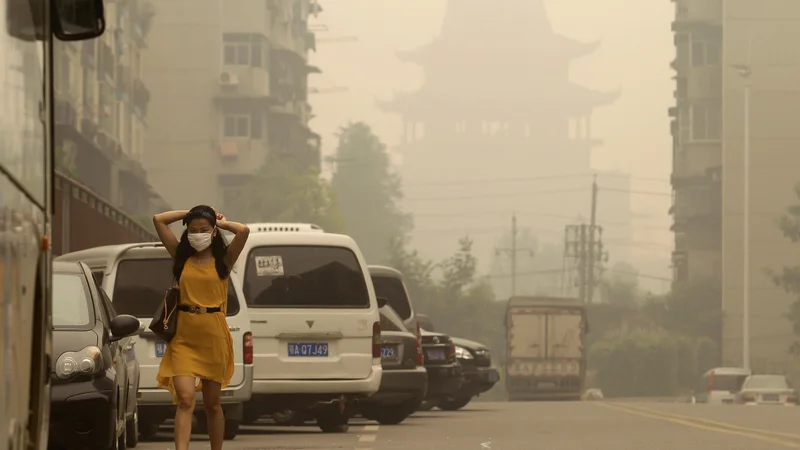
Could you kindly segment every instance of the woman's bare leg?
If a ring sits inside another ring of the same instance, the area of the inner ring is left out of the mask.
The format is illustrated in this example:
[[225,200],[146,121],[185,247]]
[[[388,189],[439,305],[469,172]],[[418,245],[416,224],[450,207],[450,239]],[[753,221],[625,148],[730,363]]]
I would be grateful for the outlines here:
[[220,383],[206,380],[202,381],[203,404],[206,412],[210,443],[211,450],[222,450],[224,438],[225,421],[223,411],[221,405],[221,387]]
[[177,376],[173,378],[173,383],[178,399],[175,421],[174,432],[174,437],[176,450],[188,450],[191,436],[192,421],[195,404],[195,378],[187,376]]

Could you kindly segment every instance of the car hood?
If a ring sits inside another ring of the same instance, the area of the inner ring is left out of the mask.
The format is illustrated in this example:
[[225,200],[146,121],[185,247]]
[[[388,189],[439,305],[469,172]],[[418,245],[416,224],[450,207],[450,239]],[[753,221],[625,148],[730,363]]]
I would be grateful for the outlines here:
[[51,367],[54,372],[56,367],[56,362],[62,353],[72,352],[76,352],[90,346],[97,346],[99,341],[97,333],[93,330],[63,330],[57,329],[53,331],[53,352],[51,356]]
[[465,339],[453,337],[450,337],[453,343],[458,346],[467,348],[471,350],[484,350],[484,349],[488,350],[488,347],[483,344]]

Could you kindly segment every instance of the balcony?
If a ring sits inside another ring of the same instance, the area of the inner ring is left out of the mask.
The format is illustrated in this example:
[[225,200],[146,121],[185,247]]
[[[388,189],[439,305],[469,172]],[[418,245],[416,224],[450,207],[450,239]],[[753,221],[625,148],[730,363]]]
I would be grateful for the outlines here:
[[704,27],[712,27],[721,26],[722,12],[723,8],[722,4],[724,0],[676,0],[676,13],[675,20],[672,24],[672,31],[687,31]]
[[704,66],[700,67],[695,67],[688,71],[686,78],[686,94],[689,99],[717,99],[722,97],[722,71],[720,66]]
[[217,101],[227,102],[232,100],[258,102],[269,105],[276,101],[272,96],[270,77],[270,73],[266,70],[260,67],[238,66],[226,66],[223,71],[219,74],[217,82],[218,86],[216,98]]

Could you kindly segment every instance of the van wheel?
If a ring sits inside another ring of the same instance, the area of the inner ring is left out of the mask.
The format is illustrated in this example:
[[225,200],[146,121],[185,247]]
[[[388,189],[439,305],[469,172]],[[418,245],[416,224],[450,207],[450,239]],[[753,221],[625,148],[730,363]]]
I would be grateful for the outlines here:
[[240,426],[241,422],[237,420],[231,419],[225,419],[224,438],[226,440],[231,440],[235,439],[238,433]]
[[471,401],[472,397],[468,396],[456,396],[452,397],[445,398],[439,401],[437,405],[438,408],[445,411],[455,411],[460,409],[466,406]]
[[316,421],[319,428],[325,433],[346,433],[349,429],[349,417],[345,414],[339,411],[338,406],[333,408],[328,408],[316,414]]
[[138,444],[139,439],[138,430],[138,412],[134,412],[134,417],[126,422],[126,448],[135,448]]

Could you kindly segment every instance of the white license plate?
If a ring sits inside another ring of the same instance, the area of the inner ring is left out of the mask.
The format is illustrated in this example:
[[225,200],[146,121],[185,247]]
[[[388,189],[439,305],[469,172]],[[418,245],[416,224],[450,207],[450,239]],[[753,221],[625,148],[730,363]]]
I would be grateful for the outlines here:
[[155,345],[155,353],[156,357],[163,357],[165,353],[167,347],[167,343],[163,342],[156,342]]
[[390,346],[385,346],[387,347],[382,347],[381,351],[382,359],[395,359],[397,358],[397,354],[395,348]]
[[426,352],[427,357],[432,361],[441,361],[447,359],[443,350],[431,350]]
[[328,343],[288,343],[288,357],[328,357]]

